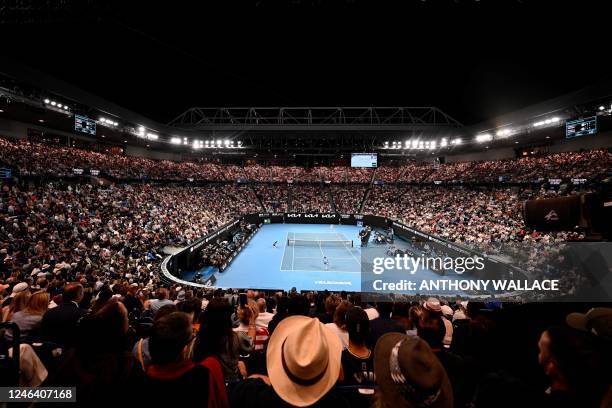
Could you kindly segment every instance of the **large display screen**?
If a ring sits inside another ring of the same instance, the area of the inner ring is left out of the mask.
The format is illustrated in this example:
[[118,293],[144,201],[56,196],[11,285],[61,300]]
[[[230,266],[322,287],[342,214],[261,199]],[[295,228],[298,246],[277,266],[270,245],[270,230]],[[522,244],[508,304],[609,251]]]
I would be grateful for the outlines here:
[[0,179],[6,179],[11,178],[12,174],[12,170],[9,168],[0,168]]
[[96,122],[88,117],[79,115],[75,115],[75,130],[79,132],[86,133],[92,135],[96,135]]
[[566,138],[572,138],[581,136],[590,135],[597,133],[597,116],[591,116],[593,117],[582,118],[574,120],[570,120],[566,121]]
[[351,157],[351,167],[360,168],[377,168],[377,153],[353,153]]

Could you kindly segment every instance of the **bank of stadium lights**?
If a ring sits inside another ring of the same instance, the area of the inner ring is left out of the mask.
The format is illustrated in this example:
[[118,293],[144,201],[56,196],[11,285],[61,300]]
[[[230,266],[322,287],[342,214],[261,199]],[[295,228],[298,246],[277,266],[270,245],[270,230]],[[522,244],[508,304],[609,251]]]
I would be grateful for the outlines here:
[[383,149],[400,149],[423,150],[434,150],[438,148],[446,148],[450,145],[454,146],[461,144],[461,139],[457,138],[450,140],[450,142],[448,138],[442,138],[439,143],[437,140],[426,141],[422,140],[414,139],[402,141],[385,141],[383,144]]
[[235,142],[228,139],[222,140],[205,140],[195,139],[191,141],[185,137],[173,137],[170,139],[170,143],[176,145],[183,145],[185,146],[190,145],[194,149],[222,149],[229,148],[227,149],[242,148],[243,146],[242,141]]
[[65,104],[63,104],[54,100],[51,100],[47,98],[43,100],[44,103],[47,108],[51,108],[59,110],[63,112],[69,112],[70,108]]
[[607,106],[603,105],[599,106],[599,112],[602,114],[612,114],[612,102],[611,104]]
[[558,123],[561,119],[558,117],[555,117],[551,118],[533,123],[533,126],[536,127],[540,127],[544,126]]
[[490,141],[493,139],[492,135],[487,133],[488,134],[481,134],[476,136],[475,140],[479,143],[483,143],[489,141]]
[[507,137],[511,135],[512,131],[509,129],[501,129],[496,132],[496,136],[501,137]]
[[159,140],[159,136],[155,133],[151,132],[147,132],[146,128],[143,126],[139,126],[136,130],[136,136],[139,138],[152,141],[156,141]]
[[107,118],[102,117],[101,116],[97,122],[101,124],[110,127],[116,127],[118,126],[118,122],[112,120]]

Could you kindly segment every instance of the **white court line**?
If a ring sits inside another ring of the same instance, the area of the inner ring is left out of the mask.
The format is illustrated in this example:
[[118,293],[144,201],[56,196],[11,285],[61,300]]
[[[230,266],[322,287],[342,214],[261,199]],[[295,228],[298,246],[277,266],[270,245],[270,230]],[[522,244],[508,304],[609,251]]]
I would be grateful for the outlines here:
[[346,245],[345,243],[345,248],[349,253],[352,257],[357,263],[360,267],[361,269],[361,263],[354,255],[351,251]]
[[[323,263],[323,257],[325,257],[325,256],[322,250],[321,244],[321,240],[319,240],[319,248],[321,252],[321,256],[322,256],[321,260]],[[329,265],[324,265],[325,270],[328,271],[329,269]]]
[[[327,259],[336,260],[351,260],[354,258],[346,257],[330,257]],[[319,259],[321,258],[315,257],[295,257],[295,259]]]
[[[295,245],[293,245],[292,248],[292,266],[291,270],[294,270],[295,253]],[[295,239],[295,233],[293,233],[293,239]]]
[[282,266],[284,261],[284,258],[286,254],[286,247],[288,240],[288,234],[289,232],[286,233],[285,245],[283,247],[283,255],[281,259],[281,263],[279,269],[282,270]]
[[324,272],[328,273],[349,274],[361,274],[361,271],[344,271],[326,270],[328,271],[322,270],[299,270],[281,269],[281,271],[296,272],[306,272],[319,273]]

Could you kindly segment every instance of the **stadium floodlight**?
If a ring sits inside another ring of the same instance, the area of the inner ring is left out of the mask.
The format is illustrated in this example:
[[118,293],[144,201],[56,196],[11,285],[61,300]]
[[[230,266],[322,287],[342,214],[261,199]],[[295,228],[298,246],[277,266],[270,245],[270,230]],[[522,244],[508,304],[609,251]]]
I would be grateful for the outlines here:
[[172,144],[179,145],[181,144],[181,139],[177,137],[172,137],[170,141]]
[[222,141],[223,140],[219,139],[217,141],[217,146],[221,146],[222,145]]
[[64,105],[64,109],[67,110],[69,110],[69,107],[66,105]]
[[[44,103],[47,104],[51,103],[50,102],[50,100],[48,99],[44,99]],[[603,110],[602,108],[601,110]]]
[[418,142],[419,144],[418,140],[412,140],[412,143],[411,144],[413,149],[416,149],[418,146]]
[[53,106],[56,106],[58,104],[54,101],[52,101],[49,103]]
[[63,105],[58,103],[56,106],[61,109],[63,106]]
[[430,150],[432,150],[436,149],[436,145],[437,145],[436,141],[431,141],[429,147]]
[[242,147],[242,141],[238,141],[238,147]]
[[148,133],[147,136],[148,139],[151,140],[158,140],[158,135],[152,133]]
[[554,117],[550,120],[553,122],[557,122],[560,121],[560,118],[558,117]]
[[599,105],[599,110],[601,111],[605,110],[605,106],[601,105],[600,107]]
[[409,148],[410,144],[410,141],[408,140],[406,140],[404,146],[404,148]]
[[482,143],[488,141],[492,140],[492,136],[489,134],[481,134],[476,136],[476,142]]
[[227,139],[225,139],[224,143],[226,147],[229,147],[230,145],[230,141]]

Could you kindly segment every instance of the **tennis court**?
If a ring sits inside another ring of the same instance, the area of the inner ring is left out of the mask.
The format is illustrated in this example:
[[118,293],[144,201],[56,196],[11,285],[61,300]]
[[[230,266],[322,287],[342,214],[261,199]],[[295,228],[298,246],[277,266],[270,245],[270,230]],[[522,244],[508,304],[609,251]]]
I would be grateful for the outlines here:
[[[300,224],[269,224],[262,227],[224,272],[215,273],[217,286],[227,288],[290,289],[295,286],[301,290],[335,290],[360,291],[362,287],[361,267],[371,271],[373,257],[384,257],[387,246],[370,245],[366,251],[360,247],[359,234],[360,227],[349,225],[336,225]],[[440,279],[439,275],[426,269],[420,269],[413,279]],[[395,245],[400,248],[407,248],[410,243],[397,240]],[[327,271],[323,263],[323,255],[330,259]],[[460,275],[451,275],[444,278],[450,280],[458,279]]]
[[[337,232],[300,232],[288,231],[287,236],[286,243],[281,263],[281,271],[295,271],[306,272],[310,271],[343,272],[350,272],[359,273],[361,269],[360,255],[354,246],[354,241],[347,238],[343,233]],[[324,256],[328,258],[328,264],[326,269],[323,261]]]
[[[361,251],[358,235],[360,228],[350,225],[338,225],[300,224],[269,224],[262,227],[224,272],[216,273],[217,286],[238,288],[242,287],[272,289],[297,287],[301,290],[340,290],[359,291],[361,287],[361,276],[360,269]],[[329,260],[328,271],[323,264],[323,256],[327,256]],[[354,242],[354,247],[350,247],[350,241]],[[277,247],[272,246],[277,241]]]

